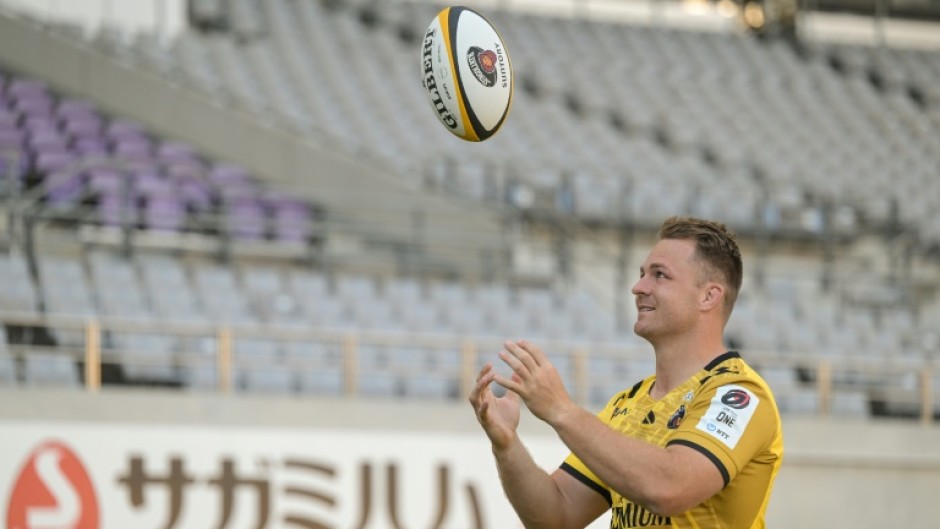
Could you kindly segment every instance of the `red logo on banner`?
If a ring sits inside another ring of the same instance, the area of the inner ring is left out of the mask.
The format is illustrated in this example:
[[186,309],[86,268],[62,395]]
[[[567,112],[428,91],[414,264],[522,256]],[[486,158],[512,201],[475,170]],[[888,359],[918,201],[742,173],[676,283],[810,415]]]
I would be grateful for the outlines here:
[[7,510],[6,529],[99,529],[99,512],[95,492],[84,466],[74,452],[61,442],[45,442],[33,451],[20,473],[13,487]]

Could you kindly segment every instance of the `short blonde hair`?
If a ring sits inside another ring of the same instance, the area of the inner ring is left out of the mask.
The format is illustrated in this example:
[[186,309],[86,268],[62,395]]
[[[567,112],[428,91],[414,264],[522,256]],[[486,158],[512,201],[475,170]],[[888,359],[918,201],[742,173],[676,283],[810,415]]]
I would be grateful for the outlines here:
[[665,220],[659,231],[659,239],[694,240],[696,244],[694,258],[704,264],[705,279],[718,281],[724,284],[727,289],[724,301],[726,316],[730,315],[741,287],[743,276],[743,265],[736,235],[728,229],[726,225],[719,222],[691,217],[682,217],[674,216]]

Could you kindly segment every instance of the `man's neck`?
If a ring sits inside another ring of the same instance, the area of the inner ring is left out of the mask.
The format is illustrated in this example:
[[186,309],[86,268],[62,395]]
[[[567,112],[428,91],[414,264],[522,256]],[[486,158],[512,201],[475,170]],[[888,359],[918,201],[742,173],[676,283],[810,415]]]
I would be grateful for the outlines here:
[[689,337],[689,339],[678,339],[665,343],[654,344],[656,359],[656,382],[650,394],[657,399],[661,398],[675,388],[683,383],[718,356],[727,351],[720,337],[705,339],[698,337]]

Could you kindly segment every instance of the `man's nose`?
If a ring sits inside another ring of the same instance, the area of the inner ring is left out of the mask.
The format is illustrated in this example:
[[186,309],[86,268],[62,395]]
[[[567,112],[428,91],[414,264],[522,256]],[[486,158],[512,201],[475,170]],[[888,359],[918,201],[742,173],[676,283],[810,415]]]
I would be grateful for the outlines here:
[[644,278],[640,278],[636,282],[631,289],[631,293],[634,295],[639,295],[647,292],[648,291],[647,287],[647,283]]

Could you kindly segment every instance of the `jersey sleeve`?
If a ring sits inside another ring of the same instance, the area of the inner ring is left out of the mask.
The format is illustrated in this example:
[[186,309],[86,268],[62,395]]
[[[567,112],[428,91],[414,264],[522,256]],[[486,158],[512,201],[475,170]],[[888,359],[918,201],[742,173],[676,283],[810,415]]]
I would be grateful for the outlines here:
[[713,462],[721,473],[725,487],[751,459],[772,441],[779,426],[778,413],[772,396],[766,386],[755,381],[745,380],[727,380],[715,384],[696,396],[685,419],[666,446],[678,444],[697,450]]
[[[612,503],[612,496],[609,487],[602,481],[573,453],[569,453],[561,465],[560,469],[595,491],[603,497],[610,506]],[[612,398],[604,408],[597,415],[598,419],[607,424],[616,408],[617,404],[626,399],[626,393],[621,393]]]

